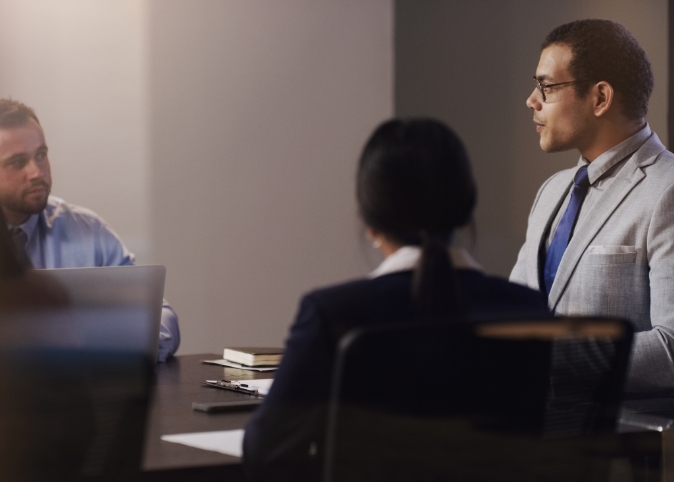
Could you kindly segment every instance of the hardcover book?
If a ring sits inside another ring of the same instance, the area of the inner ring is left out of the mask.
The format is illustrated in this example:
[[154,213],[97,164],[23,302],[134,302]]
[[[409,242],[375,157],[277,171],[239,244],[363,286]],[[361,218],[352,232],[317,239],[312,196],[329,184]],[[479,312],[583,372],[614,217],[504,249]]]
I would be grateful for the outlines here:
[[255,347],[239,347],[235,348],[224,348],[223,359],[244,365],[251,366],[276,366],[280,363],[283,353],[283,348]]

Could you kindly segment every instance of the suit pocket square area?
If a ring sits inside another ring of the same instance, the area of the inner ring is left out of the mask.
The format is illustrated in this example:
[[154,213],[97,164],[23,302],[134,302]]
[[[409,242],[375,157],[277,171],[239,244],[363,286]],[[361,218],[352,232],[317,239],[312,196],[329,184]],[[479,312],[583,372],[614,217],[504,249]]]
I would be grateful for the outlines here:
[[587,247],[586,254],[600,254],[604,255],[623,254],[636,254],[636,246],[611,245],[595,245]]
[[599,245],[589,246],[585,253],[586,260],[591,264],[614,264],[633,263],[636,261],[637,253],[636,247],[632,246],[610,245],[603,246]]

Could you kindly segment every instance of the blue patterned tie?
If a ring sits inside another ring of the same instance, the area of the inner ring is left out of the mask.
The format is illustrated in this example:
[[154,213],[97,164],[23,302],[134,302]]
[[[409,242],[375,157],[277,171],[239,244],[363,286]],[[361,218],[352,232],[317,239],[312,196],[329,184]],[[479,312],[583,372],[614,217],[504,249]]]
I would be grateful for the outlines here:
[[576,172],[571,198],[567,207],[560,221],[546,255],[544,274],[544,283],[549,296],[561,260],[572,235],[577,219],[580,208],[587,193],[590,184],[587,172],[587,166],[583,166]]

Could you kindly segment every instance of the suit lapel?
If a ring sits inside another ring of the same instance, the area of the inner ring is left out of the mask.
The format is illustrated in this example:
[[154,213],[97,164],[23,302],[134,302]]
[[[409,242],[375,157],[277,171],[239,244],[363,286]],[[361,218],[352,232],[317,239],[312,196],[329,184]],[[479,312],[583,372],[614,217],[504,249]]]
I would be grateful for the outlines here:
[[594,205],[592,210],[588,212],[580,224],[576,226],[573,236],[560,263],[549,297],[549,306],[554,311],[580,259],[588,246],[611,215],[624,199],[645,176],[641,167],[651,164],[665,148],[654,133],[651,138],[629,159],[614,180],[608,190],[604,192]]
[[527,264],[527,272],[531,276],[535,276],[536,284],[541,291],[545,292],[545,287],[539,286],[540,280],[541,267],[539,264],[540,258],[539,254],[541,245],[556,214],[559,210],[571,187],[576,170],[569,170],[568,172],[560,173],[559,178],[551,180],[548,188],[545,193],[545,198],[541,198],[539,201],[540,208],[534,210],[533,216],[530,221],[531,231],[530,239],[536,242],[528,243]]

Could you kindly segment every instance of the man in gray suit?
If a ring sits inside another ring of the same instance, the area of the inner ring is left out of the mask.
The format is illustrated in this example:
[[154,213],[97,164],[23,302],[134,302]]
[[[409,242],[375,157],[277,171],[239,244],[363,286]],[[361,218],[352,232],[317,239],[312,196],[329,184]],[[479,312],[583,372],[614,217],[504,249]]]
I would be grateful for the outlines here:
[[604,20],[582,20],[563,25],[552,31],[545,39],[535,77],[536,87],[525,103],[532,111],[541,146],[545,153],[577,149],[581,156],[576,166],[553,175],[540,188],[530,213],[525,243],[509,279],[547,293],[550,308],[559,315],[613,316],[627,318],[635,324],[636,334],[626,390],[632,393],[674,392],[674,155],[666,149],[645,121],[649,98],[653,88],[653,76],[649,60],[635,38],[622,25]]

